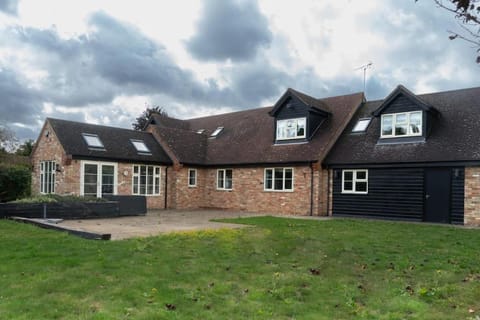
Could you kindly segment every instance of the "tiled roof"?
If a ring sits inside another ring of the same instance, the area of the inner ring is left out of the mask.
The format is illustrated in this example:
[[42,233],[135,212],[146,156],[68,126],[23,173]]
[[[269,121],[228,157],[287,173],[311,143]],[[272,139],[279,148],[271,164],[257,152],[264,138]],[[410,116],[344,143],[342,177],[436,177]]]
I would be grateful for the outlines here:
[[364,164],[385,164],[462,161],[480,161],[480,144],[479,140],[480,118],[480,87],[428,94],[416,95],[423,101],[437,110],[439,114],[434,119],[431,130],[427,136],[425,142],[397,144],[377,144],[380,131],[380,117],[374,117],[365,134],[352,134],[351,130],[359,118],[370,117],[373,112],[380,107],[383,101],[373,101],[365,103],[359,110],[326,159],[325,163],[331,165]]
[[[274,145],[275,135],[274,123],[275,118],[269,115],[272,107],[261,108],[187,120],[183,121],[188,124],[172,128],[167,120],[163,125],[160,118],[155,123],[150,130],[159,135],[164,147],[170,148],[180,163],[202,165],[222,165],[265,164],[298,163],[321,161],[330,149],[333,143],[346,125],[363,100],[363,93],[328,98],[319,100],[302,94],[303,99],[310,98],[308,105],[325,107],[332,114],[321,126],[309,142],[298,144],[290,144]],[[214,139],[209,136],[217,127],[224,127],[223,131]],[[196,133],[199,129],[205,129],[204,133],[200,134]]]
[[[50,123],[66,153],[78,158],[110,160],[146,163],[171,164],[172,162],[166,153],[155,139],[151,133],[98,125],[89,124],[57,119],[47,118],[47,122]],[[83,137],[83,133],[99,135],[98,136],[104,146],[103,150],[96,148],[89,148]],[[142,140],[151,152],[151,155],[139,154],[129,139]]]

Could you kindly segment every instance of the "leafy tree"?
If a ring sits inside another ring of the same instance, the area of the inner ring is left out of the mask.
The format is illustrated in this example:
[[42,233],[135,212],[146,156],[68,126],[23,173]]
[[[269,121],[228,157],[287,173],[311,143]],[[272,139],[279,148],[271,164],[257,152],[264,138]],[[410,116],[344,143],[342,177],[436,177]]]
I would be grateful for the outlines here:
[[449,40],[461,39],[471,44],[475,47],[478,54],[476,62],[480,64],[480,0],[450,0],[446,1],[438,0],[433,0],[437,5],[439,7],[450,12],[454,13],[456,19],[458,19],[463,32],[447,31],[450,33]]
[[132,125],[134,130],[140,131],[144,129],[148,122],[150,118],[153,114],[157,114],[164,117],[168,117],[168,116],[167,112],[161,107],[157,106],[151,108],[147,107],[140,116],[136,118],[136,120]]
[[28,139],[30,140],[27,140],[22,144],[19,146],[15,153],[15,154],[23,156],[30,156],[31,154],[35,143],[34,140]]

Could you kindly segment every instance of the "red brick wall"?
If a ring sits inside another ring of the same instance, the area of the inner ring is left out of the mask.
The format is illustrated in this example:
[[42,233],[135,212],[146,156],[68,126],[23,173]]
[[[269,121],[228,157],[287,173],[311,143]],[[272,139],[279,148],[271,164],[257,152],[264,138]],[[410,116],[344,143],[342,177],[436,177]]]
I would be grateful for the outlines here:
[[480,167],[465,167],[465,188],[464,217],[464,225],[480,226]]
[[[197,187],[188,187],[188,167],[180,167],[172,171],[172,180],[169,184],[169,195],[169,207],[180,209],[205,208],[214,208],[278,214],[310,215],[311,170],[309,166],[296,166],[294,170],[294,192],[280,192],[264,191],[264,167],[244,168],[233,168],[233,190],[229,191],[216,189],[217,168],[197,168]],[[314,181],[313,215],[326,215],[326,199],[325,188],[319,186],[321,180],[326,179],[326,170],[313,169]]]

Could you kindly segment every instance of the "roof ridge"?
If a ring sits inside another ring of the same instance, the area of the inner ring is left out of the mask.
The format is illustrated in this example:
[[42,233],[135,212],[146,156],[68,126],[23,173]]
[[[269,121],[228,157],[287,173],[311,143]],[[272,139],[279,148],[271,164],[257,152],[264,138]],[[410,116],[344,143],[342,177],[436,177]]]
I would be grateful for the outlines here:
[[95,124],[89,123],[63,119],[47,117],[46,120],[50,121],[54,121],[63,122],[73,123],[85,126],[91,126],[100,127],[118,130],[123,130],[133,132],[142,133],[146,133],[148,134],[150,132],[130,129],[120,127],[103,125],[104,124]]

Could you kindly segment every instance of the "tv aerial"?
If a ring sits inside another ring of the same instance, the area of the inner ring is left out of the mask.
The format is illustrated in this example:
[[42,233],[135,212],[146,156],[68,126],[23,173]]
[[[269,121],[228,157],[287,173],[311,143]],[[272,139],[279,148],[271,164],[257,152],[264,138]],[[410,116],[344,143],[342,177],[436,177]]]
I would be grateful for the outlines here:
[[363,70],[363,91],[365,94],[366,86],[366,77],[367,69],[368,69],[372,68],[373,64],[370,60],[368,63],[361,66],[355,69],[356,70],[364,69]]

